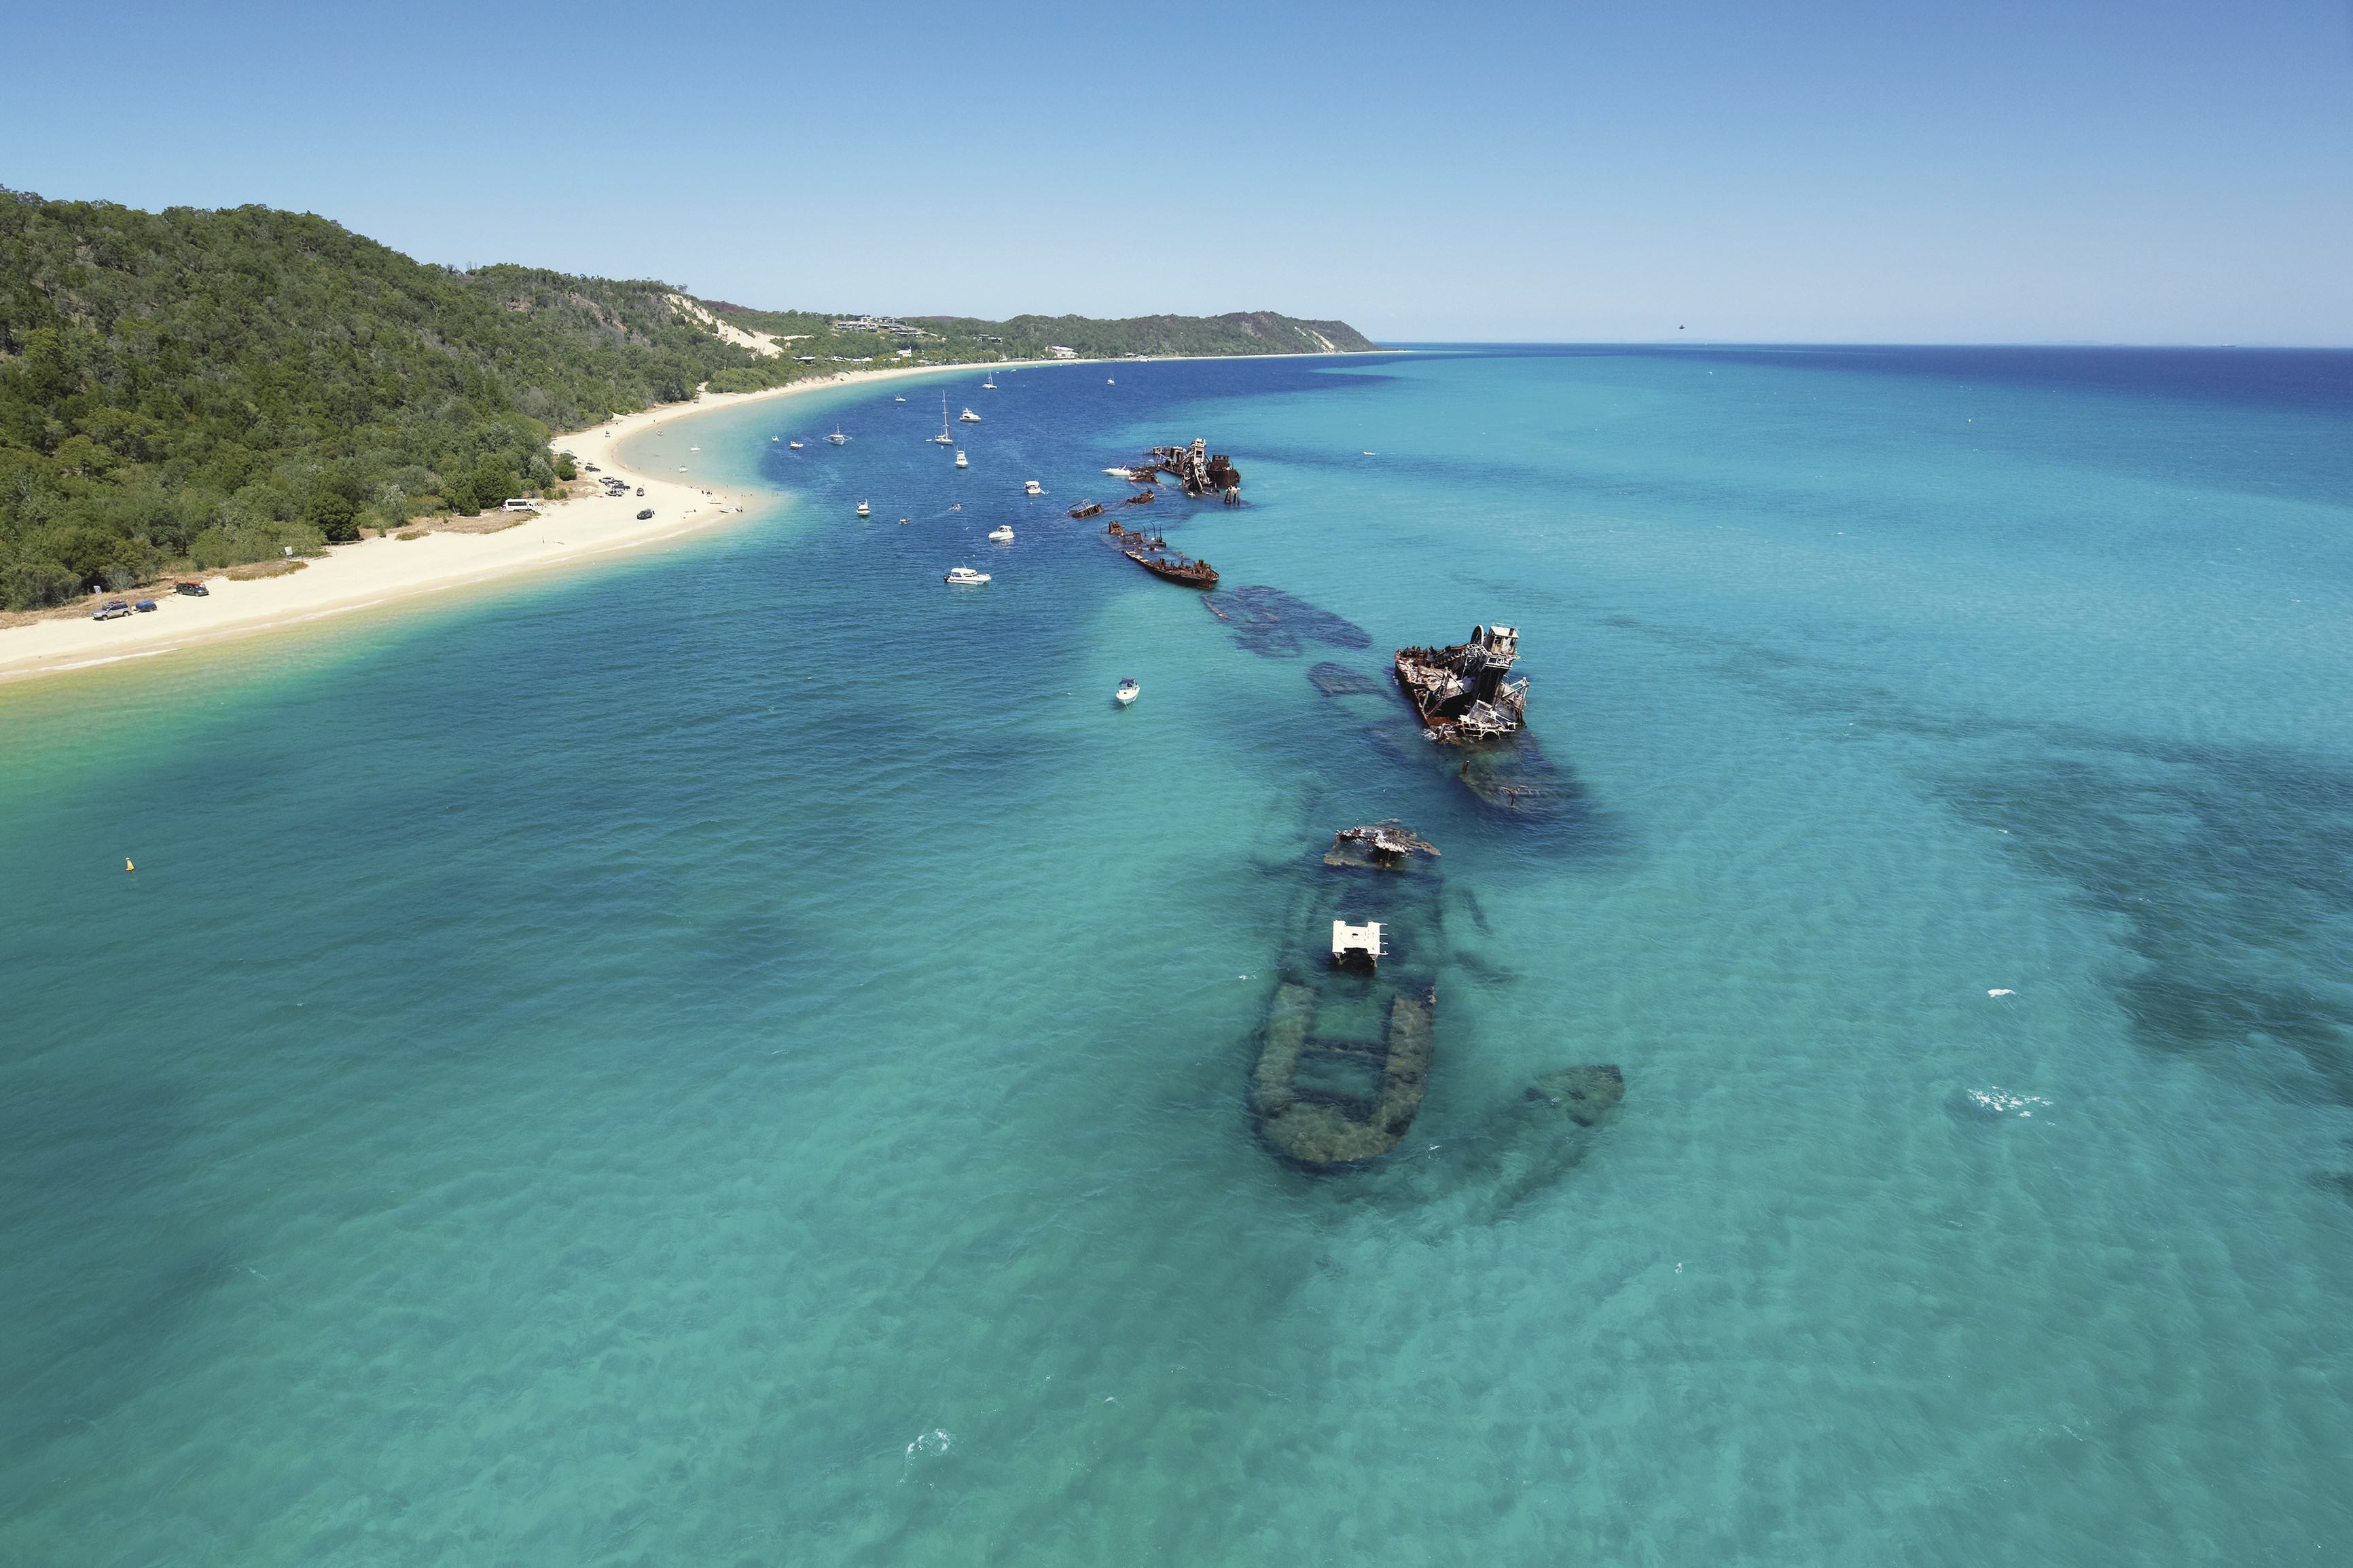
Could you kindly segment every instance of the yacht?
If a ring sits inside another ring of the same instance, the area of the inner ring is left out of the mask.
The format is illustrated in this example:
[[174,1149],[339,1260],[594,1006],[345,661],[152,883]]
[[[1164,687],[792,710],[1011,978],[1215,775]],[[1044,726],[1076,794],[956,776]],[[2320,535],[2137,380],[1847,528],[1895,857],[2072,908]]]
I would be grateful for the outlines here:
[[959,422],[981,422],[981,417],[967,406],[958,416]]
[[960,449],[955,452],[955,467],[961,469],[968,467],[965,453]]
[[902,404],[907,400],[902,396],[896,396],[893,402]]
[[1133,702],[1140,692],[1140,686],[1131,679],[1123,680],[1115,692],[1115,699],[1123,707]]
[[953,447],[954,439],[949,428],[950,422],[946,411],[946,400],[943,394],[943,429],[939,436],[930,438],[933,443]]
[[861,500],[858,505],[856,510],[858,516],[861,518],[869,517],[871,510],[870,504],[866,501]]
[[789,449],[802,449],[805,444],[796,439],[788,443]]
[[827,438],[832,444],[838,446],[845,445],[849,438],[838,428],[836,432]]
[[983,389],[987,390],[996,390],[996,384],[994,382],[992,374],[989,379],[984,381]]
[[971,568],[960,566],[950,571],[944,576],[944,581],[952,584],[965,585],[985,584],[992,580],[990,574],[978,572]]
[[1025,494],[1031,496],[1039,496],[1045,493],[1039,481],[1033,479],[1025,482]]
[[986,535],[990,541],[1000,542],[1011,542],[1015,537],[1014,531],[1008,525],[1001,525]]

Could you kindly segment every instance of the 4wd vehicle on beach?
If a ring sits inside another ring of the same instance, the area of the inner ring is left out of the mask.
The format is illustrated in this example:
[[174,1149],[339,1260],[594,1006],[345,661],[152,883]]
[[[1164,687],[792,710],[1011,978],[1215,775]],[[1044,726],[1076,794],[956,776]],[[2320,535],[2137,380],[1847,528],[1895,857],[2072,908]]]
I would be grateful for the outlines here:
[[174,583],[174,592],[180,595],[194,596],[208,596],[208,590],[202,582],[195,581],[181,580]]
[[127,616],[132,613],[129,605],[121,599],[112,599],[105,602],[92,610],[91,619],[101,620]]
[[653,518],[655,514],[653,509],[643,509],[638,515],[638,520],[643,521]]

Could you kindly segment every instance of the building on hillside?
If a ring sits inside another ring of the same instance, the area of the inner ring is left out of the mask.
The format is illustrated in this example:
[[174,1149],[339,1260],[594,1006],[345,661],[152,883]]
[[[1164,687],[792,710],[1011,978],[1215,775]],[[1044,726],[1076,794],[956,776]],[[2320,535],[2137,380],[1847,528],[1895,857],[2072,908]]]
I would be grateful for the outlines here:
[[1076,350],[1065,346],[1056,345],[1049,345],[1047,352],[1050,357],[1058,359],[1074,359],[1079,357]]

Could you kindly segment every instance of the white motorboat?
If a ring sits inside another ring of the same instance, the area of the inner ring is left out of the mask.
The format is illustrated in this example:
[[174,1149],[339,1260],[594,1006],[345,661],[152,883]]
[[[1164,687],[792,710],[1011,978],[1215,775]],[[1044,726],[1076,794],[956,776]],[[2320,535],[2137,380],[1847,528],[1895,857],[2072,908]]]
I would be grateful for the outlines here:
[[849,438],[838,428],[836,432],[827,438],[829,442],[837,446],[845,445]]
[[978,572],[972,568],[960,566],[950,571],[944,577],[944,582],[951,584],[965,585],[986,584],[992,580],[990,574]]
[[1033,479],[1025,482],[1025,494],[1031,496],[1040,496],[1045,493],[1039,481]]
[[1015,531],[1008,525],[1001,525],[986,535],[990,541],[1002,542],[1011,542],[1015,537]]
[[981,417],[967,406],[958,416],[958,422],[981,422]]
[[1106,384],[1115,384],[1115,378],[1110,378],[1106,377]]
[[868,502],[861,500],[858,505],[856,510],[858,517],[864,518],[870,515],[871,508]]
[[1124,479],[1130,479],[1134,478],[1134,471],[1127,468],[1115,467],[1105,468],[1102,470],[1105,474]]
[[965,468],[968,467],[965,453],[960,449],[955,453],[955,467],[958,468]]
[[907,400],[902,396],[894,397],[894,403],[902,404]]
[[1132,703],[1140,693],[1140,686],[1134,679],[1124,679],[1115,692],[1115,700],[1123,706]]
[[933,443],[953,447],[954,438],[950,432],[950,423],[946,409],[946,400],[943,394],[943,431],[936,437],[930,438]]
[[789,449],[802,449],[805,444],[797,440],[794,440],[788,443]]
[[782,440],[781,437],[772,437],[772,444]]

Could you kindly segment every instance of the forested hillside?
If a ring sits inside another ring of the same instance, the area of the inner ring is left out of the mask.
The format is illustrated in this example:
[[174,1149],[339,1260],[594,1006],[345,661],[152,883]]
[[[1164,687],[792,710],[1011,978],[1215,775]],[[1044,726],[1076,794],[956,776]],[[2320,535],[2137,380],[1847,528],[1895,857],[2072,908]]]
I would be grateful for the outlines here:
[[1219,355],[1369,351],[1378,347],[1345,322],[1299,320],[1262,310],[1202,318],[1166,315],[1115,320],[1026,315],[994,323],[969,318],[930,317],[911,319],[918,324],[934,328],[951,339],[976,339],[982,333],[1002,338],[1003,350],[1013,358],[1041,358],[1050,345],[1066,346],[1087,357],[1116,357],[1126,354],[1166,355]]
[[64,602],[96,586],[121,591],[185,563],[209,568],[311,549],[427,512],[473,511],[565,479],[545,448],[552,432],[712,389],[744,393],[860,363],[975,360],[1041,354],[1050,342],[1089,354],[1300,352],[1372,346],[1342,324],[1261,315],[1106,322],[1031,316],[1001,324],[943,320],[917,337],[833,331],[833,318],[714,304],[732,326],[802,338],[777,354],[727,341],[667,282],[588,279],[506,265],[468,272],[419,263],[323,218],[257,207],[146,213],[101,203],[54,202],[0,187],[0,604],[16,610]]

